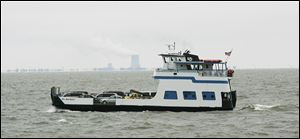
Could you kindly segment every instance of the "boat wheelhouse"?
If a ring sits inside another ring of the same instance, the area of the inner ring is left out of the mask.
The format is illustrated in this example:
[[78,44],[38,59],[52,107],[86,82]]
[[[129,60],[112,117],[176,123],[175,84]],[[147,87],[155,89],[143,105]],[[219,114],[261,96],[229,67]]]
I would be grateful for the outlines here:
[[159,81],[159,83],[156,91],[139,91],[131,89],[129,92],[115,91],[108,91],[98,94],[89,94],[85,92],[79,95],[78,91],[73,91],[77,95],[72,95],[70,91],[68,96],[65,92],[60,92],[60,87],[52,87],[51,92],[52,104],[59,108],[83,111],[164,111],[198,111],[221,110],[233,110],[236,104],[236,91],[232,89],[230,84],[234,71],[227,68],[227,62],[222,62],[222,60],[214,59],[199,59],[198,55],[191,54],[188,50],[183,53],[172,53],[160,54],[163,61],[163,67],[154,70],[153,78]]

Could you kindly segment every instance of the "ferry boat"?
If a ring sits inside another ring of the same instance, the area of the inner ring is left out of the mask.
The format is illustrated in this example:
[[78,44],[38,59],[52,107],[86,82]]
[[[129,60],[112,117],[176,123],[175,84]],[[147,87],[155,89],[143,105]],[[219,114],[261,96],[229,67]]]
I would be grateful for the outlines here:
[[98,94],[94,93],[89,93],[85,91],[79,91],[61,92],[59,87],[51,87],[51,93],[52,105],[58,108],[67,109],[77,111],[101,111],[105,112],[110,111],[186,111],[194,112],[199,111],[226,110],[233,110],[236,105],[236,90],[232,90],[231,85],[231,80],[233,76],[234,70],[227,68],[227,62],[217,59],[200,59],[196,54],[191,54],[189,50],[186,50],[185,52],[158,54],[162,57],[163,67],[154,70],[153,79],[159,81],[159,83],[156,91],[139,91],[132,89],[127,92],[117,91],[106,91]]

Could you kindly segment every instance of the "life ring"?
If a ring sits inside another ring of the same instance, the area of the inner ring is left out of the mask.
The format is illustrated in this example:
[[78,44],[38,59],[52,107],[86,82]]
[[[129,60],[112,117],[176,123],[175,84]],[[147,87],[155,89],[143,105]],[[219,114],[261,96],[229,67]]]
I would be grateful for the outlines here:
[[229,69],[227,72],[227,76],[229,77],[233,77],[234,70],[233,69]]

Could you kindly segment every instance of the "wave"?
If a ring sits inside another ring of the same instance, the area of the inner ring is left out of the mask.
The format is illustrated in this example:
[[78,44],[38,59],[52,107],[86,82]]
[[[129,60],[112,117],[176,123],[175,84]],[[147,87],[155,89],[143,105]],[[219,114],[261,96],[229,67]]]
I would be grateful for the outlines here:
[[67,120],[65,119],[62,119],[58,120],[58,122],[67,122]]
[[274,105],[269,105],[255,104],[249,104],[249,105],[240,109],[241,110],[248,109],[257,111],[261,111],[270,110],[276,108],[281,108],[279,107],[283,105],[278,104]]
[[277,111],[288,111],[292,110],[292,111],[297,109],[298,111],[299,107],[299,104],[287,104],[283,105],[279,104],[271,105],[255,104],[250,104],[238,110],[246,110],[261,111],[274,111],[272,110]]
[[56,108],[57,107],[52,106],[45,112],[53,113],[57,111]]
[[60,109],[53,106],[52,106],[45,112],[54,113],[58,113],[71,112],[81,112],[79,111],[74,111],[66,109]]
[[259,110],[257,111],[263,110],[267,110],[281,106],[279,104],[275,105],[268,105],[254,104],[253,107],[254,110]]

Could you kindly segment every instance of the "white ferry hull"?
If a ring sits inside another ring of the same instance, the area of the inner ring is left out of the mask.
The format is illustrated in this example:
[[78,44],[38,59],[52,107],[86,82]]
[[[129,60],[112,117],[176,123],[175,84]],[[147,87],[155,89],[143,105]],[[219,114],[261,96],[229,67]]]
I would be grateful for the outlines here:
[[[194,107],[171,106],[158,106],[152,105],[154,106],[148,105],[126,105],[106,104],[96,104],[98,103],[87,104],[85,100],[81,102],[80,104],[78,100],[74,100],[73,104],[72,102],[67,103],[63,100],[68,98],[60,97],[54,93],[53,92],[51,93],[52,105],[58,108],[65,109],[67,109],[75,111],[99,111],[103,112],[120,111],[138,111],[136,112],[143,111],[171,111],[178,112],[182,111],[191,112],[210,111],[219,110],[233,110],[235,106],[236,102],[236,93],[237,92],[234,91],[230,92],[231,98],[232,99],[223,100],[222,105],[221,107],[208,107],[204,106]],[[80,99],[86,99],[84,98],[77,98]]]

